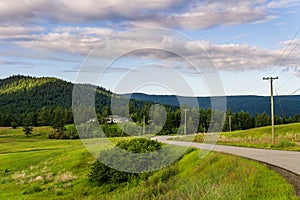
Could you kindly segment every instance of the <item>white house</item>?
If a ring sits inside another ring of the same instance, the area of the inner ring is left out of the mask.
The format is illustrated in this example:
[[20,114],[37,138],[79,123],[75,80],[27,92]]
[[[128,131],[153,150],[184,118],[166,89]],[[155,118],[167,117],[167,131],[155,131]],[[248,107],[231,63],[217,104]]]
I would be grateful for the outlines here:
[[111,115],[107,117],[106,120],[107,123],[122,123],[129,122],[129,118],[122,117],[117,115]]

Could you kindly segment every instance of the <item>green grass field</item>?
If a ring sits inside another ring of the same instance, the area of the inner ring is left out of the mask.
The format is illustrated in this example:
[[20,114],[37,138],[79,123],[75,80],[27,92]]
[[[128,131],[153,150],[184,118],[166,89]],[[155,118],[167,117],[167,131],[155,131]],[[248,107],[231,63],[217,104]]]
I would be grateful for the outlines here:
[[[222,132],[218,139],[217,144],[225,145],[238,146],[259,148],[272,149],[287,150],[300,151],[300,123],[293,123],[295,124],[277,125],[275,127],[275,145],[272,145],[271,138],[271,126],[257,128],[246,130],[242,130],[230,132]],[[175,140],[191,141],[198,142],[202,143],[205,138],[205,134],[199,134],[197,135],[192,135],[184,137],[179,137]]]
[[[91,184],[88,180],[88,175],[90,172],[90,168],[95,159],[84,147],[80,140],[50,140],[46,137],[52,129],[48,127],[34,128],[33,135],[27,138],[22,132],[21,128],[17,129],[5,128],[0,128],[0,199],[120,199],[124,200],[129,199],[223,199],[298,199],[292,186],[287,183],[283,178],[274,172],[267,169],[265,166],[249,160],[233,156],[216,153],[211,153],[203,159],[199,159],[199,151],[195,150],[185,156],[177,163],[156,172],[147,179],[136,182],[131,182],[119,185],[114,191],[105,186],[97,187]],[[119,138],[114,138],[113,141],[121,140]]]

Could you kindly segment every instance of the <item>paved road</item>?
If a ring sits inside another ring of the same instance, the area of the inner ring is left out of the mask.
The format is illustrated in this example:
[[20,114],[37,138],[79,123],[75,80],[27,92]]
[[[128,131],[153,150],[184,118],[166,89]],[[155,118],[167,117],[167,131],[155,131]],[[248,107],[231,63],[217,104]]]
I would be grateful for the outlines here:
[[181,146],[188,146],[206,150],[211,150],[224,153],[231,154],[243,157],[248,158],[270,164],[285,169],[294,173],[300,176],[300,152],[287,151],[275,150],[271,150],[251,148],[241,147],[226,146],[218,145],[213,145],[197,143],[184,142],[176,141],[171,141],[167,139],[172,138],[172,136],[158,136],[153,138],[161,142]]

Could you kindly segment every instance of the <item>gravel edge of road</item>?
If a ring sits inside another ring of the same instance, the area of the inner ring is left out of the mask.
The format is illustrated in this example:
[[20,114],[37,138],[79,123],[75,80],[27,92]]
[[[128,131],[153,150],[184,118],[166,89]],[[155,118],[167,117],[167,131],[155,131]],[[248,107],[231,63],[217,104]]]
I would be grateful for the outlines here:
[[295,188],[296,194],[299,198],[300,200],[300,176],[288,170],[281,168],[277,166],[271,165],[271,164],[258,161],[259,162],[264,165],[271,170],[276,172],[287,180],[287,182],[291,184]]

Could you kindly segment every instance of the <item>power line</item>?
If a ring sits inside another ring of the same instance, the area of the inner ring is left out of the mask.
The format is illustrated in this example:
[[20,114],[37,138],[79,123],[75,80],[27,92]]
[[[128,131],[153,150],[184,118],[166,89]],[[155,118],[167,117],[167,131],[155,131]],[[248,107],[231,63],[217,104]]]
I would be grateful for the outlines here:
[[[298,46],[299,46],[300,43],[298,42],[294,47],[289,53],[285,59],[281,62],[281,65],[284,63],[291,54],[296,48]],[[281,85],[280,85],[279,89],[282,88],[293,79],[295,78],[295,76],[291,78],[287,81]],[[284,72],[284,71],[279,75],[280,77]]]
[[293,76],[293,77],[289,79],[281,85],[277,88],[280,89],[282,88],[295,78],[297,76]]
[[292,95],[299,91],[300,91],[300,88],[298,88],[298,89],[291,93],[290,95]]
[[[292,39],[290,40],[288,45],[281,54],[280,56],[273,65],[274,66],[276,66],[277,62],[278,64],[280,60],[283,56],[292,43],[295,39],[299,33],[300,31],[300,27],[296,32]],[[271,73],[271,74],[275,73],[275,72],[280,66],[279,64]],[[287,57],[286,57],[284,61],[289,57],[291,53],[295,48],[292,50],[291,50]],[[281,64],[283,63],[282,61]]]
[[[277,65],[289,48],[295,39],[298,35],[300,31],[300,28],[298,28],[298,29],[292,38],[289,42],[288,46],[284,49],[280,55],[276,60],[272,66],[277,66],[271,73],[267,73],[266,76],[269,76],[275,73],[278,69],[287,59],[296,48],[299,44],[299,41],[293,48],[279,65]],[[251,84],[240,90],[237,92],[250,92],[259,87],[263,85],[263,84],[257,81],[255,81],[251,83]],[[280,76],[282,74],[281,72]]]
[[[281,99],[279,97],[278,99],[278,103],[280,107],[282,116],[285,116],[285,114],[282,107],[281,103]],[[275,90],[277,94],[276,96],[278,97],[278,91],[275,87]]]

